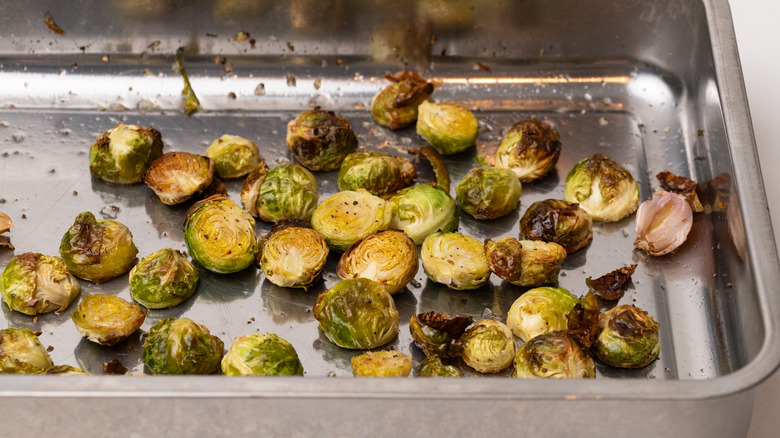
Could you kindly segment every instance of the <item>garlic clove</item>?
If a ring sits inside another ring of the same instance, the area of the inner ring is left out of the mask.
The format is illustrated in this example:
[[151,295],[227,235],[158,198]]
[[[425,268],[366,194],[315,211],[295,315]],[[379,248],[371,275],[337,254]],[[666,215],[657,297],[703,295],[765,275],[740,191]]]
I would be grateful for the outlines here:
[[646,251],[649,255],[658,256],[672,252],[685,242],[692,226],[693,220],[692,210],[685,197],[677,194],[663,191],[659,191],[654,194],[654,199],[643,202],[637,210],[635,226],[637,237],[634,243],[635,247]]

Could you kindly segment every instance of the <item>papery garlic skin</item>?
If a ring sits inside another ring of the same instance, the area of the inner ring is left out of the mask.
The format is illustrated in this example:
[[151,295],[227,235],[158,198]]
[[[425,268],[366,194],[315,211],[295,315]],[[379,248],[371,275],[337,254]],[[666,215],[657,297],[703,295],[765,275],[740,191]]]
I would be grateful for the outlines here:
[[658,256],[672,252],[685,242],[692,226],[693,220],[692,208],[683,196],[674,193],[659,191],[654,194],[654,199],[643,202],[637,210],[635,226],[637,237],[634,243],[635,247],[646,251],[649,255]]

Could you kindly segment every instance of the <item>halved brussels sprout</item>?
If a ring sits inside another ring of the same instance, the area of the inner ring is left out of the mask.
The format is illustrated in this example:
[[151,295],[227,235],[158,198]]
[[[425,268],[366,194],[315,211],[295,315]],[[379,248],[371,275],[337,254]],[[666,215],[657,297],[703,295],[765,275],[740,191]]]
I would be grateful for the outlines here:
[[83,298],[75,310],[71,313],[71,317],[79,333],[91,341],[103,345],[111,346],[128,337],[142,325],[148,311],[136,303],[127,301],[117,296],[101,294],[95,294]]
[[629,305],[619,305],[599,315],[599,330],[591,350],[596,357],[611,366],[623,368],[641,368],[646,366],[656,359],[660,350],[659,333],[660,324],[653,319],[648,313],[637,307]]
[[512,212],[517,208],[522,190],[521,184],[513,172],[507,169],[488,167],[479,167],[471,170],[458,185],[456,189],[456,198],[461,208],[476,219],[486,220],[499,218]]
[[187,318],[168,318],[157,322],[150,330],[143,342],[142,361],[155,374],[211,374],[219,369],[223,354],[224,344],[218,337],[212,335],[206,327]]
[[483,243],[472,237],[455,232],[451,233],[443,233],[439,232],[430,235],[424,240],[421,250],[422,265],[427,276],[432,280],[457,290],[466,290],[477,289],[489,280],[490,270]]
[[427,236],[438,231],[446,233],[455,231],[459,224],[459,216],[455,199],[451,197],[447,191],[439,187],[426,184],[419,184],[404,189],[400,191],[390,199],[394,213],[389,227],[403,230],[412,238],[416,245],[421,245]]
[[416,376],[419,377],[462,377],[462,372],[456,367],[451,365],[447,365],[443,363],[441,358],[435,355],[431,355],[426,357],[419,365]]
[[303,375],[304,370],[294,347],[287,341],[272,333],[266,334],[251,334],[236,338],[221,361],[221,369],[223,374],[229,376],[268,376],[281,375],[286,376]]
[[320,234],[311,228],[295,226],[288,226],[273,232],[269,237],[263,240],[259,265],[267,279],[274,284],[283,287],[307,288],[320,279],[329,251],[327,244]]
[[394,157],[388,154],[374,151],[357,151],[346,156],[341,166],[338,177],[338,186],[340,190],[356,190],[362,188],[374,195],[387,198],[402,189],[410,185],[412,181],[416,176],[416,170],[410,162],[400,157]]
[[214,161],[214,166],[217,173],[221,178],[225,179],[238,178],[246,175],[253,170],[259,165],[261,159],[257,145],[253,142],[240,136],[225,134],[218,139],[214,140],[205,152],[206,156]]
[[567,253],[563,247],[555,243],[529,240],[519,241],[511,237],[507,237],[494,242],[487,238],[485,242],[485,250],[491,271],[512,284],[524,287],[536,287],[554,284],[558,284],[558,276]]
[[400,291],[413,279],[419,268],[417,250],[413,240],[401,230],[385,230],[365,237],[348,248],[339,260],[337,271],[339,277],[343,279],[360,277],[373,280],[383,285],[389,294],[394,294]]
[[531,339],[519,348],[514,359],[514,369],[512,377],[519,378],[596,378],[595,362],[566,331],[556,331],[537,336]]
[[253,171],[246,179],[241,194],[241,202],[249,213],[265,221],[274,222],[284,219],[297,219],[310,220],[319,198],[316,178],[305,168],[295,164],[286,163],[276,166],[266,173],[264,167]]
[[548,199],[533,203],[526,211],[519,222],[521,239],[530,240],[537,240],[556,243],[564,247],[567,253],[572,253],[588,245],[593,238],[592,221],[590,215],[580,208],[579,204],[560,200]]
[[344,251],[350,246],[361,239],[373,233],[387,229],[393,217],[393,207],[391,203],[371,194],[362,188],[355,191],[344,191],[338,192],[329,197],[319,204],[312,215],[311,224],[314,229],[322,235],[330,247],[337,251]]
[[594,293],[589,291],[586,295],[584,295],[569,313],[567,317],[567,328],[569,335],[579,343],[585,350],[590,349],[595,339],[598,330],[599,308],[599,303]]
[[163,144],[160,133],[153,128],[144,128],[134,125],[119,124],[114,128],[99,135],[95,143],[91,146],[89,159],[91,174],[107,182],[118,184],[131,184],[141,182],[145,172],[152,162],[162,154]]
[[554,168],[560,155],[561,146],[559,133],[533,117],[514,124],[506,133],[500,142],[495,154],[495,166],[512,170],[520,181],[524,183],[531,182],[544,176]]
[[567,329],[567,316],[579,300],[564,288],[540,287],[529,290],[519,297],[511,306],[507,316],[507,324],[511,329],[515,336],[526,342],[534,337],[548,332]]
[[161,202],[167,205],[174,205],[184,202],[193,196],[205,190],[212,182],[214,175],[214,160],[207,157],[186,152],[169,152],[159,157],[150,165],[143,178],[144,182],[152,189],[159,198]]
[[255,255],[259,248],[254,232],[255,221],[247,212],[227,197],[217,195],[197,202],[188,210],[185,226],[184,239],[190,256],[208,270],[218,273],[232,273],[245,269],[255,261]]
[[51,375],[89,375],[93,374],[82,369],[78,368],[68,365],[60,365],[54,366],[46,370],[44,374]]
[[68,270],[60,258],[52,256],[47,256],[37,253],[23,253],[13,257],[0,275],[0,292],[5,303],[13,310],[29,315],[35,315],[40,313],[57,312],[63,311],[81,291],[81,287],[77,280]]
[[318,107],[312,110],[304,111],[288,124],[287,129],[286,143],[293,157],[302,165],[312,171],[328,171],[338,169],[345,157],[357,149],[357,139],[348,120],[330,111],[323,111]]
[[470,111],[455,103],[436,103],[424,101],[418,106],[418,118],[415,132],[424,139],[438,152],[444,155],[452,155],[463,151],[474,145],[479,131],[479,124],[476,118]]
[[351,361],[353,376],[360,377],[405,377],[409,376],[412,370],[412,357],[399,351],[389,351],[367,352],[358,356],[353,357]]
[[199,273],[197,269],[187,258],[184,252],[167,248],[163,248],[143,258],[130,272],[129,276],[130,294],[135,301],[150,309],[158,309],[176,306],[191,297],[195,291],[199,280]]
[[391,341],[398,334],[399,318],[392,296],[386,292],[383,286],[369,279],[358,278],[342,280],[331,288],[319,294],[313,310],[314,317],[319,321],[319,329],[330,341],[341,347],[351,349],[368,349],[381,346]]
[[472,368],[482,373],[497,373],[508,368],[512,364],[515,354],[514,342],[511,330],[503,323],[490,319],[486,319],[479,322],[465,333],[460,340],[463,349],[462,358],[465,363]]
[[39,374],[52,367],[53,363],[47,351],[40,342],[37,335],[28,329],[7,328],[0,331],[0,374]]
[[460,356],[462,346],[457,342],[473,322],[473,318],[466,316],[450,316],[446,314],[439,314],[432,311],[411,316],[409,327],[414,343],[428,356],[436,355],[445,358],[452,358]]
[[97,220],[91,212],[83,212],[76,217],[74,223],[62,238],[59,250],[63,262],[70,272],[80,278],[99,283],[105,282],[130,270],[136,262],[138,250],[133,242],[133,236],[129,229],[123,224],[115,220],[107,219]]
[[418,112],[418,107],[423,101],[427,100],[433,91],[433,84],[427,81],[417,73],[407,71],[403,71],[392,75],[383,76],[393,82],[382,90],[373,98],[371,106],[371,113],[375,121],[379,124],[394,129],[404,128],[417,120]]
[[565,182],[564,200],[571,202],[576,202],[595,220],[607,222],[616,222],[630,215],[637,209],[639,200],[639,192],[638,185],[630,173],[610,158],[602,154],[596,154],[578,162],[568,174]]

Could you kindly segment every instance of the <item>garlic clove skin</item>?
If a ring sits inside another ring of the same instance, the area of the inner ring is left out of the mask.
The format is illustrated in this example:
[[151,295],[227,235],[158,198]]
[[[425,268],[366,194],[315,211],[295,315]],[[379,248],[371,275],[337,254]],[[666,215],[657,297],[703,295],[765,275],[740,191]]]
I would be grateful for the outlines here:
[[659,256],[672,252],[685,242],[693,224],[693,212],[685,197],[677,194],[663,191],[659,191],[654,194],[654,199],[643,202],[639,207],[636,214],[635,228],[637,236],[634,246],[645,251],[651,256]]

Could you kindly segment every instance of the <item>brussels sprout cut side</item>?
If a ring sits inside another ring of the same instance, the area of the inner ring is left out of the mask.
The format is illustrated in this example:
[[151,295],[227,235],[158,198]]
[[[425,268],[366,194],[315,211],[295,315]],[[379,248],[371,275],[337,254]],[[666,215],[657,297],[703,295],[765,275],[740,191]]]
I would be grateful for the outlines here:
[[119,124],[114,128],[99,135],[95,143],[91,146],[89,160],[91,173],[96,177],[108,182],[118,184],[131,184],[141,182],[145,172],[152,162],[162,155],[163,144],[160,133],[152,128],[144,128],[134,125]]
[[353,357],[351,361],[353,376],[362,377],[405,377],[409,376],[412,370],[412,357],[397,351],[380,351],[378,352],[367,352],[358,356]]
[[438,152],[444,155],[452,155],[463,151],[474,145],[479,131],[479,124],[476,118],[470,111],[455,103],[435,103],[424,101],[418,106],[418,118],[416,128],[417,134],[422,137]]
[[567,317],[579,300],[564,288],[540,287],[525,292],[513,303],[507,315],[507,323],[513,334],[525,342],[536,336],[553,331],[567,329]]
[[209,187],[214,177],[214,160],[205,156],[184,152],[171,152],[162,155],[151,164],[144,176],[143,180],[155,193],[165,205],[174,205],[184,202]]
[[393,157],[388,154],[374,151],[357,151],[348,155],[342,163],[338,177],[338,185],[340,190],[351,190],[364,189],[376,196],[387,198],[409,185],[416,176],[416,172],[413,165],[408,161],[399,157]]
[[158,309],[176,306],[191,297],[196,289],[199,278],[198,270],[187,258],[183,252],[166,248],[145,257],[131,270],[129,275],[130,293],[133,299],[149,309]]
[[489,279],[490,270],[487,258],[485,254],[483,243],[472,237],[463,235],[459,233],[435,233],[428,236],[423,243],[421,250],[421,257],[424,270],[428,277],[435,282],[443,284],[452,289],[461,290],[468,290],[480,288]]
[[623,368],[641,368],[646,366],[656,359],[660,350],[659,331],[660,324],[656,321],[642,309],[629,305],[619,305],[599,315],[598,326],[598,331],[595,342],[590,349],[596,357],[611,366]]
[[462,358],[467,365],[481,373],[497,373],[510,367],[515,355],[515,348],[511,330],[503,323],[490,319],[484,319],[466,332],[460,340],[463,349]]
[[459,224],[459,216],[456,202],[445,189],[427,184],[417,184],[400,191],[390,199],[393,209],[393,216],[390,224],[391,228],[401,229],[412,238],[416,245],[421,245],[427,236],[438,231],[446,233],[455,231]]
[[293,219],[310,220],[319,198],[316,178],[307,169],[299,165],[287,163],[278,165],[266,173],[264,165],[251,172],[245,181],[241,194],[241,201],[247,211],[252,215],[269,222],[274,222],[284,219]]
[[520,182],[526,183],[539,179],[554,169],[560,155],[561,146],[559,133],[536,119],[529,119],[514,124],[507,132],[500,142],[495,154],[495,167],[508,168],[515,173]]
[[98,294],[84,297],[75,310],[71,313],[71,317],[79,333],[91,341],[103,345],[113,345],[128,337],[142,325],[145,319],[147,311],[137,304],[112,295]]
[[211,335],[207,328],[187,318],[169,318],[160,321],[151,328],[143,343],[142,361],[155,374],[211,374],[219,369],[224,349],[224,344],[218,337]]
[[507,215],[517,208],[522,190],[521,184],[513,172],[507,169],[487,167],[479,167],[471,170],[458,185],[456,189],[456,198],[462,209],[475,218],[484,220],[495,219]]
[[263,240],[259,265],[267,279],[274,284],[282,287],[307,288],[320,279],[329,253],[328,247],[322,236],[313,229],[296,226],[288,226],[273,232],[268,238]]
[[564,199],[569,202],[576,202],[595,220],[607,222],[616,222],[632,214],[637,208],[639,200],[639,194],[638,185],[630,173],[610,158],[602,154],[596,154],[578,162],[568,174],[566,180],[564,194]]
[[588,245],[591,241],[593,236],[592,225],[592,220],[589,214],[582,209],[579,204],[562,200],[549,199],[535,202],[526,210],[519,223],[521,239],[559,243],[570,254]]
[[29,315],[35,315],[40,313],[57,312],[63,311],[81,291],[81,287],[77,280],[68,270],[60,258],[34,253],[25,253],[14,256],[0,275],[0,292],[5,303],[13,310]]
[[221,370],[224,375],[233,376],[284,376],[303,375],[303,367],[294,348],[290,343],[274,334],[250,334],[235,339],[230,348],[221,361]]
[[239,178],[245,176],[259,165],[261,159],[257,145],[253,142],[240,136],[225,134],[218,139],[214,140],[205,152],[206,156],[214,161],[214,166],[217,173],[221,178],[226,179]]
[[302,165],[312,171],[328,171],[338,169],[345,157],[357,149],[357,139],[348,120],[329,111],[325,111],[315,108],[315,109],[303,112],[288,124],[287,129],[286,143],[293,157]]
[[50,368],[53,364],[46,349],[43,347],[35,333],[27,329],[6,328],[0,331],[0,374],[39,374]]
[[371,114],[376,122],[391,129],[401,129],[416,121],[418,116],[418,107],[421,103],[429,98],[433,91],[433,85],[415,72],[404,71],[391,75],[385,75],[385,78],[393,82],[382,90],[373,98],[371,106]]
[[373,195],[361,188],[356,191],[341,191],[329,197],[317,206],[312,216],[311,224],[314,229],[322,235],[330,247],[337,251],[344,251],[351,245],[370,234],[387,229],[393,217],[393,208],[391,203]]
[[391,295],[403,290],[407,283],[413,279],[419,268],[418,263],[417,249],[410,237],[400,230],[385,230],[368,236],[349,247],[339,260],[337,272],[341,279],[361,277],[371,279],[383,285]]
[[595,378],[596,374],[595,364],[592,358],[580,346],[577,342],[564,331],[556,331],[534,337],[520,347],[514,359],[514,369],[512,377],[519,378]]

